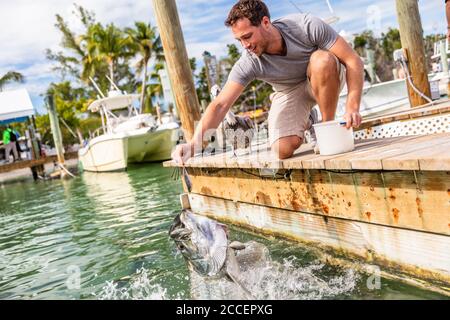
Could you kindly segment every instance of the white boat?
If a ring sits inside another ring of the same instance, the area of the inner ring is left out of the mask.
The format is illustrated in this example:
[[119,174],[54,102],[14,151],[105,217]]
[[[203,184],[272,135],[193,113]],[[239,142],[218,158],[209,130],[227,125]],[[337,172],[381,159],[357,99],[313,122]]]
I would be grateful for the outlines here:
[[[360,112],[363,117],[370,117],[382,115],[388,113],[401,111],[411,109],[410,105],[406,79],[398,79],[385,82],[373,84],[367,83],[364,86],[361,99]],[[432,97],[433,100],[439,99],[442,96],[447,94],[448,87],[449,75],[443,72],[429,74],[428,77],[430,84],[434,82],[437,83],[437,97]],[[347,90],[344,89],[339,97],[336,115],[338,117],[342,117],[345,112],[345,108],[347,97]]]
[[[138,100],[140,95],[134,94],[123,94],[119,91],[111,91],[107,97],[96,100],[87,108],[92,112],[99,112],[102,119],[102,126],[96,132],[101,134],[90,139],[78,152],[79,160],[83,170],[98,172],[126,170],[129,163],[150,162],[157,162],[171,159],[171,152],[177,141],[179,134],[179,125],[171,119],[167,119],[158,124],[153,115],[149,114],[139,114],[137,110],[133,105],[133,101]],[[128,113],[124,116],[124,111]]]

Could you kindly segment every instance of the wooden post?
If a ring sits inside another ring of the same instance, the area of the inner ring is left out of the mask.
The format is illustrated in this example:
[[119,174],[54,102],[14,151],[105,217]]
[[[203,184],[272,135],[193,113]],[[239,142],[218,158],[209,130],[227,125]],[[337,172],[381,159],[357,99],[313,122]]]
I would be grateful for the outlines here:
[[[64,156],[62,136],[59,125],[58,117],[56,109],[54,103],[53,95],[48,95],[47,97],[48,107],[51,129],[57,155],[57,161],[63,166],[65,161]],[[61,171],[61,176],[65,176],[64,171]]]
[[[428,80],[428,71],[423,40],[423,32],[417,0],[396,0],[397,13],[400,30],[400,34],[402,46],[408,54],[408,66],[412,81],[419,91],[431,98],[431,92]],[[427,103],[427,101],[418,95],[408,83],[408,89],[410,97],[411,107],[419,106]]]
[[166,60],[168,68],[169,79],[170,78],[178,112],[187,141],[191,140],[195,129],[195,122],[200,120],[200,115],[199,104],[195,89],[194,83],[183,36],[176,5],[175,0],[153,0],[153,5]]

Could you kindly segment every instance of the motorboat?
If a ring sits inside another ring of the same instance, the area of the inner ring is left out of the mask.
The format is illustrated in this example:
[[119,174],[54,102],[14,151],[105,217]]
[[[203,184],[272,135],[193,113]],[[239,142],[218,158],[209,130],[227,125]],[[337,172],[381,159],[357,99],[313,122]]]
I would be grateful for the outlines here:
[[162,117],[158,120],[151,114],[140,114],[135,106],[139,99],[139,94],[125,94],[118,90],[111,90],[107,97],[101,97],[90,104],[88,110],[92,112],[99,112],[102,120],[102,126],[94,132],[93,136],[78,150],[79,161],[83,170],[98,172],[127,170],[129,163],[158,162],[170,159],[172,150],[178,140],[180,130],[179,125],[172,117]]

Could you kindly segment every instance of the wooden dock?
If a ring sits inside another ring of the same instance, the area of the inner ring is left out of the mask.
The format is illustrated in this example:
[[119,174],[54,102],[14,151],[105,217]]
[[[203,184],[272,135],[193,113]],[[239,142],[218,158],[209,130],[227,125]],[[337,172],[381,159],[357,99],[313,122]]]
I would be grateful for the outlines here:
[[[405,274],[408,279],[426,280],[425,284],[450,294],[450,132],[430,135],[394,137],[394,138],[356,141],[355,151],[333,156],[315,155],[308,145],[302,145],[290,159],[280,161],[271,153],[266,144],[261,144],[252,154],[240,157],[233,157],[230,152],[206,157],[195,157],[189,160],[186,167],[192,183],[192,190],[184,197],[185,206],[190,206],[194,212],[212,217],[219,220],[249,228],[261,233],[275,235],[317,245],[369,263],[378,265],[397,274]],[[166,162],[165,167],[177,166],[172,162]]]
[[[24,160],[18,161],[11,163],[0,165],[0,173],[3,173],[26,168],[32,168],[36,167],[41,166],[47,163],[57,162],[57,156],[55,155],[53,156],[49,156],[41,158],[42,159]],[[67,159],[73,159],[78,157],[78,153],[76,152],[70,152],[65,155],[66,160]]]

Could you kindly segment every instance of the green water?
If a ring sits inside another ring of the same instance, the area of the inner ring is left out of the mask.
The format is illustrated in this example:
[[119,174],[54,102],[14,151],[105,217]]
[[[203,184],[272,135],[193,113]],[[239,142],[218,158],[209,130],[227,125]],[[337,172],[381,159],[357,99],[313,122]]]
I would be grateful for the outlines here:
[[[30,181],[0,186],[0,299],[109,299],[114,298],[157,299],[191,298],[191,287],[189,273],[182,257],[177,253],[173,244],[167,235],[167,230],[179,206],[178,194],[182,191],[180,181],[171,180],[171,170],[162,168],[159,164],[131,167],[127,172],[96,174],[86,172],[72,180],[62,181]],[[263,238],[232,227],[230,237],[241,241],[254,240],[264,243],[268,247],[275,266],[258,271],[260,285],[251,288],[257,298],[339,299],[441,299],[446,297],[382,278],[381,288],[372,290],[367,287],[367,277],[352,270],[346,270],[317,263],[314,252],[303,246],[279,240]]]

